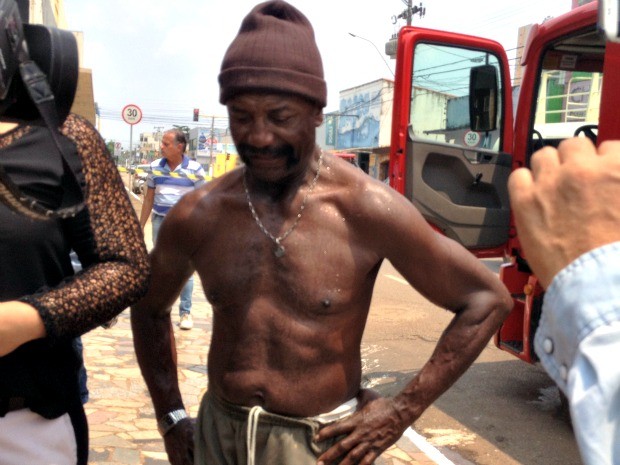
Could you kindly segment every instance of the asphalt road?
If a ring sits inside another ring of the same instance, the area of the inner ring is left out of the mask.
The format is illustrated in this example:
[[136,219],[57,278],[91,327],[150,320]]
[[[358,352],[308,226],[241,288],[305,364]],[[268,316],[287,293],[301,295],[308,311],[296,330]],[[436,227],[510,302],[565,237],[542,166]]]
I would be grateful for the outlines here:
[[[490,342],[477,360],[448,391],[429,408],[415,424],[414,428],[456,465],[581,465],[566,409],[561,406],[558,389],[541,367],[527,364],[498,349]],[[399,391],[423,365],[430,356],[442,332],[452,318],[450,313],[429,303],[409,286],[387,261],[380,270],[362,346],[364,383],[385,395],[391,395]],[[139,197],[132,195],[132,202],[139,216],[141,205]],[[485,264],[497,273],[499,261],[485,260]]]

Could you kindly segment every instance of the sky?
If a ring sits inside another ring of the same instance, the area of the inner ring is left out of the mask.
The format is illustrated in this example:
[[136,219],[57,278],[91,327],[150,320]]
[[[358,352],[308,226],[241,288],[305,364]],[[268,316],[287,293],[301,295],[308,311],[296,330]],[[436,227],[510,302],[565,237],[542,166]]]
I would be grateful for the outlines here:
[[[196,126],[192,121],[193,108],[199,108],[202,125],[210,125],[210,116],[226,116],[226,108],[218,103],[219,89],[217,78],[224,53],[236,34],[243,18],[257,2],[252,0],[64,0],[65,13],[69,29],[84,32],[84,54],[81,66],[92,69],[95,100],[100,108],[101,116],[98,128],[105,139],[120,141],[125,149],[135,146],[141,132],[150,132],[178,125]],[[339,108],[339,92],[381,78],[392,78],[396,62],[385,55],[385,43],[405,24],[404,20],[395,18],[406,8],[405,0],[288,0],[306,15],[313,25],[318,46],[322,56],[328,91],[327,113]],[[423,0],[426,15],[413,17],[412,25],[474,35],[497,40],[513,58],[519,27],[567,12],[571,7],[571,0]],[[139,106],[143,114],[142,121],[132,127],[122,120],[121,111],[129,103]]]

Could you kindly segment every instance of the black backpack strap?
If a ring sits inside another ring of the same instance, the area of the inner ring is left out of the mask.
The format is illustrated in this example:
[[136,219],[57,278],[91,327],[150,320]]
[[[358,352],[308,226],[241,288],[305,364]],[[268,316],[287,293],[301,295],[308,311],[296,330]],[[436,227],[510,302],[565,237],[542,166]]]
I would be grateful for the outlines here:
[[[47,209],[36,200],[23,195],[19,189],[12,181],[0,164],[0,181],[4,185],[0,187],[0,194],[4,196],[8,206],[28,216],[41,219],[73,217],[84,208],[85,178],[82,171],[82,165],[76,152],[63,150],[58,129],[60,127],[53,95],[45,75],[33,61],[27,60],[20,64],[20,74],[31,98],[48,128],[62,159],[63,167],[72,175],[67,177],[68,185],[65,186],[65,194],[60,208],[56,210]],[[10,196],[6,197],[7,192]]]

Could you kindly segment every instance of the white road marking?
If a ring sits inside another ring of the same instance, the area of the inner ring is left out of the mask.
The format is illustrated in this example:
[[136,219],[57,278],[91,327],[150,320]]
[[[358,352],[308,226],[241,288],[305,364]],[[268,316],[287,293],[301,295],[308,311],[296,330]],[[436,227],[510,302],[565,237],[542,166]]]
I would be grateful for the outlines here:
[[436,448],[432,445],[421,435],[410,427],[405,430],[403,434],[408,439],[425,454],[438,465],[456,465],[452,461],[447,458]]
[[400,283],[405,285],[409,285],[409,283],[404,279],[398,276],[390,274],[385,274],[385,278],[386,277]]
[[140,201],[142,201],[142,200],[141,196],[138,195],[133,192],[126,186],[125,185],[125,190],[132,196],[136,199]]

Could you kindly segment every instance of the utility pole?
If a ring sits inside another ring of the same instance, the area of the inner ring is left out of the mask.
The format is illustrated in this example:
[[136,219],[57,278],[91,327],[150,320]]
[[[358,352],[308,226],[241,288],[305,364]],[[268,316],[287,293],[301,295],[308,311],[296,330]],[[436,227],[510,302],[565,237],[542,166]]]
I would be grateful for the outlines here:
[[161,132],[164,127],[162,126],[153,126],[154,131],[155,129],[155,134],[153,134],[155,141],[159,143],[160,141],[161,143]]
[[395,18],[400,19],[406,19],[407,26],[410,26],[412,23],[412,17],[417,14],[419,14],[421,19],[425,14],[425,6],[424,8],[421,1],[419,6],[412,6],[412,0],[403,0],[403,4],[407,5],[407,9],[400,14]]
[[[412,0],[402,0],[407,7],[404,11],[397,15],[392,16],[392,22],[395,26],[399,19],[405,19],[407,26],[411,26],[412,22],[412,17],[418,13],[421,19],[425,14],[426,9],[420,1],[420,4],[415,6],[412,4]],[[385,44],[385,54],[394,59],[396,58],[397,38],[396,32]]]
[[154,126],[155,133],[155,137],[154,138],[157,142],[161,141],[161,131],[165,128],[162,126]]
[[210,134],[208,140],[205,141],[205,150],[207,150],[209,155],[208,162],[209,170],[209,174],[212,175],[212,169],[214,156],[213,156],[215,148],[217,143],[215,137],[216,132],[215,129],[215,119],[227,119],[227,116],[222,116],[205,114],[199,113],[199,109],[194,109],[194,113],[197,120],[201,118],[209,120],[210,118],[211,122],[209,133]]

